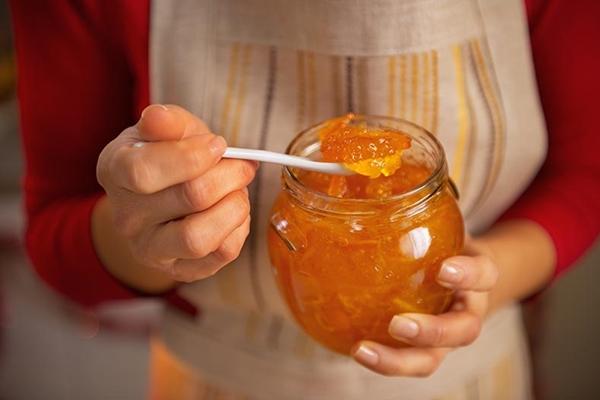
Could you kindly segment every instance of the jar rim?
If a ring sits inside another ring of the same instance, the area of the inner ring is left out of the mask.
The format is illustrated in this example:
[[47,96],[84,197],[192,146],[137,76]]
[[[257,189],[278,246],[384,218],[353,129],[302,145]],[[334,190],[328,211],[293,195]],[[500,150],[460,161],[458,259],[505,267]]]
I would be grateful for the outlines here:
[[[379,124],[402,132],[407,134],[414,140],[415,135],[390,126],[385,125],[385,121],[389,121],[391,125],[403,125],[423,136],[436,154],[435,155],[435,166],[428,178],[413,188],[405,192],[382,199],[365,199],[339,198],[309,187],[302,183],[293,170],[293,167],[285,166],[282,169],[282,173],[286,186],[290,187],[289,183],[317,198],[324,201],[348,204],[365,205],[385,205],[396,202],[401,202],[409,198],[412,198],[420,192],[427,191],[426,189],[432,189],[431,192],[435,192],[444,182],[444,178],[447,173],[447,168],[444,150],[438,139],[430,132],[423,127],[412,122],[399,118],[386,116],[363,114],[354,114],[353,121],[363,121],[374,120],[378,122],[384,122]],[[286,154],[292,154],[295,145],[306,135],[318,129],[330,120],[324,120],[309,127],[298,133],[290,143],[286,149]],[[455,186],[451,190],[456,191]]]

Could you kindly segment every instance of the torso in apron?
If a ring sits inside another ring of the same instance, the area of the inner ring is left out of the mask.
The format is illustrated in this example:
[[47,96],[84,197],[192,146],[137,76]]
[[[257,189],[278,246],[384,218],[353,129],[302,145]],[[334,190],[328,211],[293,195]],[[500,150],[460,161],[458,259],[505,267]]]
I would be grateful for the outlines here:
[[[471,233],[485,230],[528,185],[545,156],[546,137],[531,65],[524,8],[519,0],[372,0],[368,1],[308,0],[153,0],[151,22],[151,96],[153,102],[179,104],[201,117],[213,131],[226,137],[230,145],[283,151],[292,138],[302,129],[322,120],[348,112],[401,117],[423,126],[440,138],[446,152],[450,174],[461,192],[460,205]],[[271,274],[265,239],[269,209],[280,188],[279,168],[263,164],[251,188],[253,223],[251,234],[239,259],[211,278],[181,288],[181,294],[204,309],[201,320],[188,324],[171,315],[165,325],[165,336],[177,352],[217,381],[236,381],[241,387],[263,385],[266,372],[284,389],[306,379],[316,385],[315,398],[321,393],[350,399],[348,390],[369,390],[370,398],[384,398],[391,382],[367,372],[345,358],[332,355],[306,337],[290,319]],[[518,324],[514,311],[506,310],[491,318],[480,340],[468,348],[473,354],[501,352],[502,344],[491,350],[478,343],[493,343],[498,331]],[[432,379],[444,382],[481,367],[486,355],[469,361],[458,351]],[[216,361],[211,348],[227,353],[228,363]],[[355,381],[343,388],[330,382]],[[398,379],[390,385],[414,385]],[[317,376],[327,376],[320,384]]]

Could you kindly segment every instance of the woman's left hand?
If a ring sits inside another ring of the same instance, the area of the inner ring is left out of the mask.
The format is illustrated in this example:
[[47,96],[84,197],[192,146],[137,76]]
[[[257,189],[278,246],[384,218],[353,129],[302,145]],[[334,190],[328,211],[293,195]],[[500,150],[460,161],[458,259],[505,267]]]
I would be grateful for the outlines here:
[[449,258],[443,263],[437,278],[441,285],[456,290],[454,302],[448,312],[438,315],[411,313],[396,315],[388,326],[390,335],[400,341],[410,345],[410,347],[394,348],[370,341],[361,341],[354,349],[353,356],[359,363],[376,372],[388,376],[426,377],[434,373],[440,365],[447,353],[456,348],[468,345],[478,337],[484,319],[489,309],[489,293],[495,285],[498,277],[498,270],[487,249],[475,240],[468,240],[465,248],[466,254]]

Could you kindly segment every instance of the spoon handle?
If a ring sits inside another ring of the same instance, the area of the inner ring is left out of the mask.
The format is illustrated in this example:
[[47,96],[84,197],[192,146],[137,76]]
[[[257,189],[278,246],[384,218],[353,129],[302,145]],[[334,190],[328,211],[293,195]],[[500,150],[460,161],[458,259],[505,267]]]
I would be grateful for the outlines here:
[[351,175],[353,172],[345,168],[342,164],[336,163],[313,161],[303,157],[295,156],[263,150],[248,149],[242,148],[228,147],[222,157],[226,158],[241,159],[258,161],[272,163],[294,167],[302,169],[337,175]]

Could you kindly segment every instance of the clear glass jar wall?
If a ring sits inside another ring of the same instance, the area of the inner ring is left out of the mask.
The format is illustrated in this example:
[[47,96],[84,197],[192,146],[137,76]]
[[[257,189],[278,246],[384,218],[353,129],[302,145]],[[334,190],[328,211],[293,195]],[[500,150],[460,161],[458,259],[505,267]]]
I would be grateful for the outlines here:
[[[307,333],[324,345],[339,353],[348,354],[357,341],[367,339],[398,347],[401,343],[388,336],[388,324],[393,316],[400,313],[413,312],[437,314],[446,310],[452,299],[452,292],[437,284],[435,278],[444,259],[460,252],[463,246],[464,224],[456,200],[456,193],[448,178],[446,162],[439,142],[422,128],[402,120],[383,117],[361,116],[356,122],[403,132],[412,138],[412,147],[403,153],[403,163],[427,167],[430,174],[424,182],[407,192],[384,199],[343,199],[330,196],[305,185],[299,177],[298,172],[284,167],[282,174],[282,189],[272,209],[268,234],[269,254],[279,288],[294,316]],[[319,124],[300,133],[287,148],[290,154],[319,158]]]

